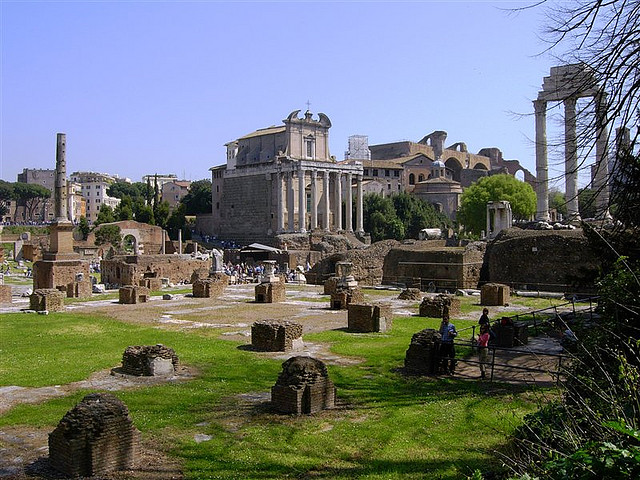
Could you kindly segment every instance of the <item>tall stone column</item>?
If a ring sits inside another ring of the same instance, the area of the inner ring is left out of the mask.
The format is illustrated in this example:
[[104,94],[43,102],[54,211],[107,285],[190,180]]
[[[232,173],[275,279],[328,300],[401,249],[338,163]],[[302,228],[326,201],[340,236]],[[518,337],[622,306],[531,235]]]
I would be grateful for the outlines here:
[[324,231],[330,231],[330,209],[329,188],[329,184],[330,180],[329,175],[329,171],[325,170],[323,173],[323,193],[324,197],[323,216],[323,227]]
[[607,93],[601,92],[595,97],[596,105],[596,126],[597,130],[596,147],[596,169],[593,180],[593,185],[596,192],[596,214],[598,219],[603,220],[610,220],[611,216],[609,212],[609,175],[608,154],[607,150],[609,134],[606,116]]
[[311,170],[311,224],[311,231],[317,230],[318,226],[318,216],[317,201],[318,203],[317,194],[317,170]]
[[277,226],[277,233],[279,234],[284,232],[284,222],[285,224],[284,216],[283,193],[282,172],[278,171],[276,174],[276,179],[275,183],[276,189],[276,204]]
[[343,231],[342,200],[342,172],[338,171],[336,174],[336,178],[335,183],[336,187],[336,203],[335,208],[336,222],[336,231]]
[[572,97],[564,100],[565,118],[565,196],[567,204],[567,212],[568,220],[572,222],[578,222],[580,219],[578,207],[578,169],[577,150],[576,127],[576,98]]
[[353,232],[352,203],[353,205],[352,192],[352,173],[347,173],[346,178],[346,232]]
[[298,207],[299,230],[302,234],[306,232],[306,185],[305,181],[306,177],[305,170],[299,167],[298,173],[298,201],[299,209]]
[[287,199],[288,219],[287,232],[294,232],[295,226],[294,227],[295,217],[295,202],[293,184],[293,172],[287,172]]
[[536,220],[546,222],[550,220],[548,208],[548,168],[547,147],[546,124],[546,114],[547,102],[543,100],[534,100],[535,117],[536,139],[536,174],[537,178],[536,191],[537,201],[536,216]]
[[66,134],[62,133],[57,133],[56,158],[56,175],[54,179],[54,194],[55,222],[64,222],[68,221],[66,213]]
[[364,234],[363,223],[363,187],[362,182],[363,178],[362,175],[357,175],[356,182],[357,180],[357,188],[356,211],[356,232],[360,234]]

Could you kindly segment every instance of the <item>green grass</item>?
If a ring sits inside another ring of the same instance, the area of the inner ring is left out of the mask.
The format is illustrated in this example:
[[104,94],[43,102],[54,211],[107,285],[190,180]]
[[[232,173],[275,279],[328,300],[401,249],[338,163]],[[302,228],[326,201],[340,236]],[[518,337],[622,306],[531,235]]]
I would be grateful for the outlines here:
[[[4,315],[0,324],[0,385],[38,386],[67,383],[88,377],[92,371],[117,366],[127,345],[163,343],[175,349],[182,363],[196,367],[201,375],[193,381],[115,392],[129,407],[133,420],[145,439],[154,439],[162,445],[172,445],[170,453],[182,459],[187,478],[319,478],[334,479],[465,478],[476,469],[499,468],[491,452],[502,445],[507,435],[518,425],[523,415],[537,408],[529,391],[501,385],[449,379],[437,380],[419,377],[403,377],[399,372],[412,334],[426,327],[436,327],[439,320],[416,317],[397,317],[390,332],[383,334],[352,334],[338,329],[304,336],[306,341],[330,343],[333,353],[362,360],[358,365],[329,367],[330,376],[337,389],[339,408],[308,416],[277,415],[269,410],[267,401],[243,404],[236,395],[243,393],[262,393],[265,397],[279,374],[281,362],[238,347],[241,343],[217,339],[217,333],[208,329],[179,332],[122,323],[105,317],[86,314],[58,313],[47,316],[16,314]],[[19,405],[0,417],[0,426],[27,425],[53,429],[62,416],[89,391],[84,391],[36,405]],[[197,444],[192,438],[197,432],[212,435],[212,440]]]

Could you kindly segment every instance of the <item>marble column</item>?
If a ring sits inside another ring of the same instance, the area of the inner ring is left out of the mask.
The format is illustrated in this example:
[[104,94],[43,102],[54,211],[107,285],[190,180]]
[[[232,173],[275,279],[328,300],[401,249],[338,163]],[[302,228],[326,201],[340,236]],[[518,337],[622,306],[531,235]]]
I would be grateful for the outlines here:
[[356,232],[360,234],[364,234],[363,223],[363,185],[362,183],[363,179],[362,175],[357,175],[356,182],[357,180],[357,188],[356,211]]
[[298,230],[302,233],[306,233],[306,182],[305,184],[306,177],[305,170],[299,167],[298,173],[298,206],[299,204],[298,213]]
[[311,231],[317,230],[318,226],[317,191],[317,170],[311,170],[311,224]]
[[343,230],[342,223],[342,172],[336,172],[335,177],[335,198],[336,200],[335,205],[336,231],[340,232]]
[[293,172],[287,172],[286,176],[287,182],[287,199],[288,219],[287,232],[294,232],[295,226],[294,227],[295,215],[295,202],[293,184]]
[[62,133],[57,133],[56,158],[56,166],[54,182],[54,206],[55,222],[65,222],[68,220],[66,212],[66,134]]
[[548,168],[547,147],[546,124],[546,114],[547,102],[543,100],[534,100],[535,117],[536,139],[536,174],[537,178],[536,189],[537,202],[536,215],[536,220],[548,222],[550,220],[548,208]]
[[330,231],[330,209],[329,188],[329,184],[330,180],[329,175],[329,171],[325,170],[323,173],[323,193],[324,197],[323,199],[324,203],[323,208],[323,227],[324,231]]
[[578,170],[577,149],[576,126],[576,98],[572,97],[564,100],[565,118],[565,197],[567,204],[567,216],[569,221],[577,223],[580,219],[578,207]]
[[353,205],[352,192],[352,173],[347,173],[346,178],[346,232],[353,232],[352,203]]
[[595,201],[596,207],[596,215],[599,220],[611,220],[611,216],[609,210],[609,182],[608,145],[609,132],[607,122],[607,96],[606,92],[601,92],[595,97],[596,107],[596,126],[597,130],[596,147],[596,169],[593,180],[593,185],[596,192],[596,197]]
[[279,234],[284,232],[284,227],[285,221],[284,216],[283,193],[282,176],[282,172],[278,171],[276,174],[276,201],[277,229],[277,233]]

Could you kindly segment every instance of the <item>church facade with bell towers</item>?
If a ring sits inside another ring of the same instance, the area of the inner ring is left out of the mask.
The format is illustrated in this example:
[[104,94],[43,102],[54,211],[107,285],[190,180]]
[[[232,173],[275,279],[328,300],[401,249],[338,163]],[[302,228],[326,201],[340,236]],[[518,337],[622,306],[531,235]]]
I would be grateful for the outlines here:
[[[221,238],[233,239],[241,243],[259,242],[270,244],[276,235],[295,233],[351,233],[363,236],[362,183],[362,162],[337,162],[329,150],[329,131],[332,122],[321,112],[315,119],[308,109],[301,118],[299,109],[286,116],[282,125],[260,129],[226,144],[227,152],[226,164],[212,168],[212,230]],[[352,205],[355,200],[355,212],[350,208],[343,208],[343,204]]]

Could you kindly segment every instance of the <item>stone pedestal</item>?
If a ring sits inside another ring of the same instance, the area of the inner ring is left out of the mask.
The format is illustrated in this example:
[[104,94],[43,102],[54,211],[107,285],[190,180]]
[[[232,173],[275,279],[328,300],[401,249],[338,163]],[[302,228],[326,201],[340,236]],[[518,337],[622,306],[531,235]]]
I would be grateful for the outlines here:
[[174,374],[179,364],[179,360],[174,350],[163,345],[158,344],[149,346],[131,346],[127,347],[123,355],[121,371],[126,374],[140,376],[165,376]]
[[0,304],[8,304],[12,303],[12,290],[11,285],[0,285]]
[[222,273],[217,273],[209,277],[197,280],[193,283],[192,288],[193,296],[197,298],[218,298],[223,294],[229,282],[229,277]]
[[131,285],[119,288],[119,303],[124,304],[132,304],[143,303],[148,302],[150,295],[149,289],[145,287],[140,286],[136,286]]
[[348,304],[348,330],[354,332],[385,332],[391,328],[392,324],[392,319],[391,306],[387,304],[375,304],[371,305],[365,304],[352,304]]
[[[89,262],[83,261],[73,254],[52,254],[46,253],[44,259],[35,262],[33,268],[34,290],[39,289],[49,289],[51,288],[60,289],[68,293],[72,293],[76,298],[87,298],[91,296],[91,286],[90,279]],[[83,285],[69,289],[69,284],[87,282],[88,288]]]
[[507,305],[510,301],[510,287],[507,285],[495,283],[488,283],[481,286],[481,305],[488,306],[500,306]]
[[302,332],[302,325],[294,322],[286,321],[281,321],[265,320],[256,322],[252,326],[251,333],[252,345],[255,350],[262,351],[294,351],[303,349]]
[[405,356],[405,368],[408,373],[416,375],[432,375],[437,373],[439,360],[438,358],[441,336],[435,329],[425,329],[412,336],[411,342]]
[[337,289],[337,287],[340,281],[340,277],[331,277],[325,281],[324,284],[324,288],[323,293],[326,295],[331,295],[335,293]]
[[271,400],[274,407],[279,412],[299,415],[315,413],[324,409],[333,408],[335,404],[335,387],[328,377],[326,366],[319,360],[309,357],[298,356],[291,358],[282,364],[283,369],[271,391]]
[[330,308],[337,310],[346,310],[351,303],[364,303],[364,295],[358,287],[350,288],[338,287],[337,291],[331,295],[331,304]]
[[162,282],[161,278],[157,277],[144,277],[139,282],[139,286],[144,287],[151,291],[158,291],[162,289]]
[[92,286],[91,281],[88,279],[86,280],[70,282],[67,286],[66,291],[66,296],[69,298],[86,298],[91,297],[92,293]]
[[284,283],[280,282],[275,282],[273,283],[261,283],[255,287],[255,301],[258,303],[276,303],[285,301],[286,297],[286,289]]
[[103,475],[113,471],[130,469],[134,467],[139,448],[140,434],[135,428],[125,404],[115,396],[105,393],[94,393],[88,395],[77,405],[64,416],[54,431],[49,434],[49,462],[52,467],[70,477],[89,477]]
[[434,296],[426,296],[420,305],[419,310],[419,316],[434,318],[442,318],[445,312],[452,316],[458,315],[460,312],[461,301],[452,295],[439,294]]
[[398,299],[403,300],[408,300],[421,301],[424,296],[422,292],[419,288],[408,288],[399,293]]
[[30,309],[38,311],[51,311],[49,312],[62,311],[65,309],[64,303],[65,293],[57,289],[36,289],[30,297]]

